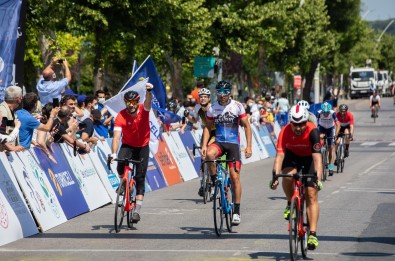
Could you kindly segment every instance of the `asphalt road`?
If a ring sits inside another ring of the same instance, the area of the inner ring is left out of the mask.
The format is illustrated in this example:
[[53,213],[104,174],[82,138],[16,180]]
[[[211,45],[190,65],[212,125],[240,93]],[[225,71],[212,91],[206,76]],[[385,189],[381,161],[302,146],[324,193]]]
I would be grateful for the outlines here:
[[[0,248],[0,260],[193,260],[243,260],[252,259],[275,260],[289,260],[287,222],[281,217],[285,204],[285,198],[281,188],[273,191],[268,188],[273,159],[267,159],[243,166],[242,175],[243,194],[241,207],[242,221],[241,225],[234,228],[234,233],[224,233],[219,239],[215,234],[213,227],[212,204],[205,205],[197,195],[199,180],[194,180],[146,194],[141,221],[135,229],[114,233],[113,224],[114,205],[108,205],[94,211],[75,218],[46,232],[5,245]],[[350,149],[350,156],[346,161],[344,173],[336,174],[324,183],[324,188],[319,194],[321,210],[317,233],[319,240],[319,247],[314,251],[308,251],[309,260],[395,260],[395,179],[394,175],[395,163],[395,106],[390,98],[384,98],[377,122],[374,124],[370,116],[367,100],[345,100],[355,116],[356,124],[355,139]]]

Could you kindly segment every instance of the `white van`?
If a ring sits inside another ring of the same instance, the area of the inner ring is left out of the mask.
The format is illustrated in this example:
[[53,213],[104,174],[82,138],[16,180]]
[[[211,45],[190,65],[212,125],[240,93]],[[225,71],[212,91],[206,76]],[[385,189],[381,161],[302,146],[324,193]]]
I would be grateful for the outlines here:
[[384,96],[391,96],[391,91],[392,81],[390,77],[389,72],[386,70],[381,70],[377,72],[378,77],[377,82],[377,86],[379,91],[379,95]]
[[363,68],[351,68],[350,73],[350,95],[351,99],[357,98],[360,97],[369,97],[371,92],[371,90],[376,88],[377,78],[377,73],[373,68],[369,67],[365,67]]

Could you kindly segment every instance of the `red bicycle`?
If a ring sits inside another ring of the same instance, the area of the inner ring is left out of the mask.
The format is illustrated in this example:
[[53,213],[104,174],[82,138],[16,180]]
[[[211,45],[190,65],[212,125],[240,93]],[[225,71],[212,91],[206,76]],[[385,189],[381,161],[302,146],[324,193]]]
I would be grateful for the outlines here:
[[[119,186],[117,190],[117,194],[115,206],[115,212],[114,221],[115,231],[118,233],[121,229],[124,217],[126,216],[127,220],[127,224],[128,228],[133,228],[133,223],[130,219],[136,207],[136,201],[135,196],[136,188],[136,183],[134,178],[136,174],[136,164],[140,163],[144,160],[142,159],[139,161],[131,159],[112,159],[110,154],[108,156],[107,165],[109,169],[112,160],[120,162],[124,162],[124,174]],[[132,162],[132,167],[128,166]]]
[[274,178],[283,177],[290,177],[294,179],[294,192],[291,199],[290,211],[288,228],[289,234],[289,240],[290,252],[291,260],[297,260],[298,248],[300,242],[301,247],[301,251],[303,258],[306,258],[308,249],[307,245],[307,241],[309,232],[309,228],[305,200],[305,187],[307,187],[308,181],[317,181],[317,176],[314,174],[302,174],[301,172],[296,174],[282,174],[274,176]]

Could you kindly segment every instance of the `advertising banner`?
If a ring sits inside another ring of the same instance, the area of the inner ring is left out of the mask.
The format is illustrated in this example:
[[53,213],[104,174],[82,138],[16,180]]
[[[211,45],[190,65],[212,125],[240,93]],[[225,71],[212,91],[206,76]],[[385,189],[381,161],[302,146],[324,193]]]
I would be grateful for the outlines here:
[[179,136],[179,132],[170,132],[170,136],[166,134],[162,135],[168,146],[173,156],[184,181],[188,181],[190,180],[198,177],[198,175],[186,150]]
[[[110,145],[109,145],[108,141],[98,141],[97,145],[96,146],[96,152],[100,160],[100,162],[103,166],[106,172],[107,178],[109,181],[111,185],[114,190],[119,186],[120,182],[117,171],[117,162],[113,161],[110,165],[111,169],[109,170],[107,166],[107,159],[108,155],[112,154],[111,151]],[[95,164],[93,165],[96,165],[96,161]]]
[[193,154],[193,146],[195,143],[195,146],[200,146],[200,143],[196,143],[195,139],[190,131],[188,131],[181,134],[180,132],[179,135],[179,136],[186,150],[188,155],[189,155],[190,159],[194,166],[196,173],[200,173],[200,169],[201,159],[200,151],[199,149],[195,149],[195,157]]
[[161,188],[166,187],[166,182],[160,171],[154,161],[152,153],[150,153],[150,157],[149,159],[147,171],[146,176],[146,182],[147,180],[151,191],[153,191]]
[[259,131],[259,135],[269,155],[269,157],[275,157],[276,155],[276,149],[273,143],[269,133],[266,127],[267,126],[261,126],[260,130]]
[[277,138],[278,138],[279,134],[281,130],[281,127],[277,121],[275,121],[274,124],[274,131]]
[[242,164],[245,164],[260,160],[259,149],[254,138],[252,136],[252,156],[249,158],[245,158],[245,151],[247,144],[247,142],[244,129],[241,127],[239,127],[240,143],[241,160]]
[[88,155],[87,154],[74,156],[72,147],[64,143],[60,144],[60,145],[70,167],[74,174],[77,179],[80,188],[89,207],[90,211],[100,207],[110,202],[111,200],[98,175]]
[[56,195],[67,218],[70,219],[81,214],[89,211],[88,206],[80,189],[79,188],[78,183],[67,162],[58,144],[51,144],[54,153],[50,152],[57,163],[55,163],[49,159],[47,155],[40,149],[36,147],[30,149],[30,152],[35,154],[38,161],[45,173]]
[[257,146],[259,149],[259,155],[261,159],[264,159],[269,157],[269,155],[259,135],[259,133],[258,128],[254,125],[251,124],[252,135],[252,139],[256,141],[255,142]]
[[[107,156],[109,155],[104,152],[103,147],[108,143],[105,141],[101,141],[99,140],[95,146],[92,146],[90,153],[86,155],[88,155],[93,163],[93,165],[108,194],[111,199],[111,202],[114,203],[116,202],[116,194],[115,190],[119,185],[119,180],[118,175],[115,175],[112,170],[113,169],[109,170],[107,166]],[[114,166],[117,162],[113,161]],[[115,167],[116,170],[116,166]]]
[[28,202],[41,230],[46,231],[67,221],[67,219],[47,177],[34,158],[27,149],[26,151],[16,153],[12,151],[8,159],[19,184]]
[[[180,173],[174,158],[171,153],[169,147],[168,149],[167,143],[163,140],[159,140],[159,144],[158,151],[155,155],[154,159],[162,174],[165,179],[168,186],[179,183],[183,181]],[[163,134],[162,137],[167,135],[168,134]]]
[[38,233],[38,230],[34,220],[29,210],[23,195],[16,180],[13,172],[6,156],[5,153],[0,153],[0,246]]

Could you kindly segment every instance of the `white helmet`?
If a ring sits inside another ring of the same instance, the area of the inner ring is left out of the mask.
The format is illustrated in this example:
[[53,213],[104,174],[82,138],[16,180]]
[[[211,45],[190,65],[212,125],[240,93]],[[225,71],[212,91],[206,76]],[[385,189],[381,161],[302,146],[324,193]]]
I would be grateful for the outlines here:
[[290,122],[297,123],[307,122],[308,120],[309,114],[307,109],[306,108],[306,107],[298,105],[295,105],[291,108],[290,113]]
[[211,91],[210,90],[206,88],[201,88],[203,89],[199,90],[198,94],[199,96],[202,95],[206,95],[210,96],[211,95]]
[[299,100],[301,101],[298,101],[297,105],[305,107],[308,111],[310,107],[310,105],[307,101],[303,100]]

